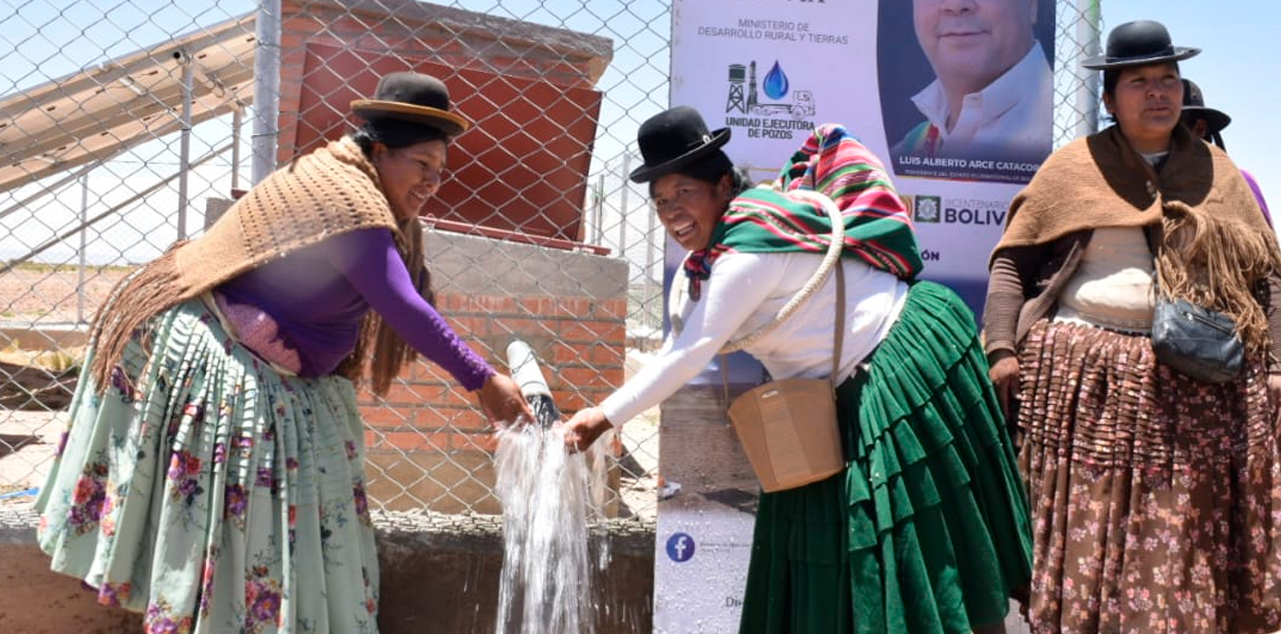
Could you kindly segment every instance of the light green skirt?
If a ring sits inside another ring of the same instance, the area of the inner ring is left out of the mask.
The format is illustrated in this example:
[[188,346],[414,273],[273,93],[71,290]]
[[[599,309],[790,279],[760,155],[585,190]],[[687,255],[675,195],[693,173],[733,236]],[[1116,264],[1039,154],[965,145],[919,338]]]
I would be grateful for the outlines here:
[[1024,586],[1030,578],[1031,546],[1026,499],[971,313],[953,292],[939,284],[920,282],[912,286],[900,318],[872,357],[869,369],[846,381],[838,390],[838,408],[849,469],[831,478],[792,490],[761,494],[740,631],[752,633],[836,633],[901,634],[968,633],[975,626],[997,623],[1007,614],[1010,593]]
[[78,577],[97,589],[99,602],[141,612],[148,632],[338,633],[375,633],[379,571],[364,485],[362,425],[352,384],[342,377],[303,379],[280,374],[232,339],[199,301],[191,301],[160,314],[152,322],[150,364],[137,342],[131,343],[105,394],[98,395],[87,373],[83,373],[70,410],[71,423],[36,506],[41,513],[39,541],[57,571]]

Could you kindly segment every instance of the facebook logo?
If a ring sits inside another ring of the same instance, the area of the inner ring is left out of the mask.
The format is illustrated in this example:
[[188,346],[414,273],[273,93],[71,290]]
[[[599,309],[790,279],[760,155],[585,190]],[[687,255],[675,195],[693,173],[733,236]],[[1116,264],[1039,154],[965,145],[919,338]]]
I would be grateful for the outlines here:
[[676,562],[685,562],[692,558],[695,552],[695,544],[694,540],[690,535],[678,532],[673,534],[667,542],[666,547],[667,553],[672,560]]

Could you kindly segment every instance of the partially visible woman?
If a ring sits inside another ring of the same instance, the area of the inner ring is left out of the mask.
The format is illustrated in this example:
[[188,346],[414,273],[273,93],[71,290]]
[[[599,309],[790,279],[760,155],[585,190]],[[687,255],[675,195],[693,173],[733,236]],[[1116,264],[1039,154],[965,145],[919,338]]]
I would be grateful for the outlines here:
[[[1214,144],[1226,152],[1226,144],[1221,133],[1231,122],[1231,117],[1222,111],[1205,105],[1203,93],[1195,83],[1184,77],[1183,82],[1184,93],[1181,122],[1189,128],[1197,138]],[[1246,170],[1242,168],[1241,173],[1249,186],[1266,219],[1271,223],[1270,211],[1256,179]]]
[[843,632],[922,634],[1002,631],[1010,594],[1027,583],[1030,562],[1026,503],[971,314],[959,298],[943,286],[914,280],[922,264],[909,218],[880,161],[840,126],[821,125],[794,156],[774,187],[753,188],[720,148],[730,139],[728,128],[711,132],[695,110],[679,106],[643,122],[637,138],[645,163],[630,176],[648,184],[654,207],[667,233],[689,253],[683,265],[688,289],[676,310],[678,324],[654,360],[599,406],[580,410],[566,424],[566,444],[581,451],[612,425],[620,425],[668,397],[705,368],[726,343],[762,329],[819,269],[835,219],[796,190],[817,191],[833,199],[846,232],[841,265],[845,281],[845,322],[834,325],[837,295],[832,274],[789,320],[745,347],[777,379],[830,377],[833,364],[833,326],[845,329],[839,360],[837,408],[848,469],[830,478],[794,489],[761,494],[741,620],[740,632],[839,634]]
[[[1007,227],[993,254],[985,324],[992,377],[1003,402],[1015,409],[1024,438],[1020,459],[1033,505],[1034,566],[1029,619],[1035,634],[1098,632],[1114,633],[1260,634],[1281,628],[1281,454],[1278,450],[1276,407],[1281,390],[1281,293],[1276,283],[1281,258],[1274,237],[1238,169],[1223,152],[1196,139],[1179,121],[1183,87],[1177,63],[1200,51],[1174,45],[1161,23],[1141,21],[1118,25],[1109,36],[1106,54],[1085,63],[1104,72],[1104,104],[1117,123],[1096,135],[1074,141],[1052,155],[1013,202]],[[1240,377],[1220,384],[1200,382],[1158,361],[1153,351],[1154,273],[1158,270],[1169,295],[1191,299],[1233,317],[1250,355]]]
[[366,377],[380,394],[417,350],[447,370],[467,390],[474,391],[492,420],[513,420],[530,412],[513,380],[496,373],[456,335],[431,305],[430,277],[424,265],[418,212],[439,186],[450,139],[469,125],[453,111],[443,82],[417,73],[392,73],[380,79],[375,99],[353,101],[353,110],[367,121],[360,129],[281,168],[250,190],[204,236],[176,246],[126,279],[96,316],[84,371],[70,410],[71,422],[39,500],[39,545],[52,556],[52,569],[81,578],[97,590],[99,602],[142,612],[146,632],[204,632],[349,634],[377,632],[379,571],[364,475],[364,432],[354,386]]

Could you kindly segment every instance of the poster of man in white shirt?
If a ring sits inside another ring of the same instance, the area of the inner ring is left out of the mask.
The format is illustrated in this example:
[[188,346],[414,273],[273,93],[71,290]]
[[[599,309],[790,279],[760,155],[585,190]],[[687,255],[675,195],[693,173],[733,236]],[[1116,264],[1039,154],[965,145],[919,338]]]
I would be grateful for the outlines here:
[[900,176],[1014,182],[1027,182],[1052,148],[1053,120],[1053,80],[1052,67],[1054,15],[1054,0],[881,0],[878,45],[879,77],[885,125],[894,172]]

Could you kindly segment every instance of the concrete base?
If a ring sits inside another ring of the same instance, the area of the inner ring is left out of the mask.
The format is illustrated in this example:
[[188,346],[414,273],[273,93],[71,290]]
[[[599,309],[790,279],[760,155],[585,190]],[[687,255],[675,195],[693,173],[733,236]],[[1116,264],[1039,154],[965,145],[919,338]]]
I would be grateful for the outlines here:
[[[391,514],[378,524],[382,591],[379,616],[380,634],[421,634],[425,632],[446,632],[452,634],[490,634],[495,631],[502,548],[499,518],[488,516],[442,516],[423,514]],[[96,594],[84,588],[79,580],[49,571],[49,560],[34,543],[34,529],[4,529],[0,521],[0,632],[30,634],[136,634],[142,630],[140,615],[96,604]],[[616,521],[606,528],[612,556],[610,566],[594,578],[598,606],[597,634],[628,634],[652,631],[653,527]],[[31,515],[23,512],[25,524]]]
[[[488,537],[451,536],[442,542],[439,534],[428,535],[400,532],[385,536],[380,545],[382,590],[379,618],[380,631],[384,634],[397,633],[447,632],[463,634],[489,634],[496,631],[497,606],[502,559],[501,544]],[[596,629],[597,634],[649,633],[652,629],[653,549],[651,535],[611,536],[611,565],[593,578],[598,603]]]

